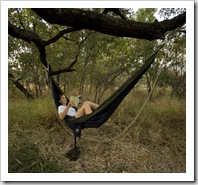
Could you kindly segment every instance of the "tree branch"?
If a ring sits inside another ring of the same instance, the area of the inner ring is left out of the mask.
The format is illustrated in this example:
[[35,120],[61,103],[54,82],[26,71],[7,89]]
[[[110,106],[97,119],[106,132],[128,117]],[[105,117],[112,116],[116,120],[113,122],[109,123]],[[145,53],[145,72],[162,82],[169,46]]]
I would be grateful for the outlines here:
[[71,27],[73,28],[69,28],[61,31],[55,36],[47,41],[45,41],[45,46],[49,45],[55,42],[65,34],[80,30],[82,29],[78,28],[75,28]]
[[52,24],[57,24],[67,26],[72,26],[77,28],[93,30],[103,33],[115,36],[122,37],[129,37],[134,38],[151,40],[158,39],[164,39],[164,34],[168,31],[174,30],[176,28],[185,24],[186,20],[186,13],[181,14],[169,20],[161,21],[163,22],[146,23],[138,22],[111,17],[104,14],[86,10],[69,8],[64,9],[58,8],[49,8],[51,9],[45,8],[32,8],[34,12],[45,20]]
[[118,8],[105,8],[102,13],[105,14],[110,13],[108,12],[112,12],[117,15],[121,17],[122,19],[126,19],[124,15],[123,16]]
[[21,29],[15,26],[9,21],[8,22],[8,31],[9,35],[13,36],[13,37],[22,39],[30,44],[32,42],[33,42],[37,45],[39,45],[44,46],[44,42],[43,41],[39,36],[39,35],[34,32],[23,29]]
[[9,80],[12,81],[12,82],[25,96],[29,99],[35,98],[23,87],[24,86],[20,83],[19,82],[20,79],[15,79],[14,75],[13,74],[9,72],[8,75]]
[[64,69],[63,69],[55,71],[51,71],[49,74],[49,76],[53,76],[56,75],[67,72],[71,72],[76,71],[75,69],[71,68],[66,68]]
[[80,30],[77,28],[71,28],[64,30],[63,30],[56,35],[56,36],[51,39],[50,39],[47,41],[43,41],[36,33],[23,29],[21,29],[17,27],[10,22],[8,20],[8,31],[9,35],[13,36],[13,37],[22,39],[29,43],[33,42],[35,44],[39,51],[39,56],[42,63],[46,68],[49,68],[49,73],[52,77],[52,75],[56,75],[61,73],[74,71],[76,70],[72,68],[73,66],[77,61],[79,53],[79,50],[74,60],[70,65],[68,68],[61,70],[57,71],[53,71],[50,65],[46,59],[46,51],[45,47],[50,44],[54,42],[60,38],[62,36],[67,33],[71,33],[69,32]]

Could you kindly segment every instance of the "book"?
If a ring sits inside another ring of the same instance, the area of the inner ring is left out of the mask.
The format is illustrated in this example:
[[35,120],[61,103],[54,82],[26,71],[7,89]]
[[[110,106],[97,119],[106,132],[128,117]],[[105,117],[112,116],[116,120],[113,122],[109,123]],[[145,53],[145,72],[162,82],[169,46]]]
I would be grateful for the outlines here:
[[72,102],[72,106],[77,107],[80,102],[80,101],[79,97],[75,96],[71,96],[70,98],[70,102]]

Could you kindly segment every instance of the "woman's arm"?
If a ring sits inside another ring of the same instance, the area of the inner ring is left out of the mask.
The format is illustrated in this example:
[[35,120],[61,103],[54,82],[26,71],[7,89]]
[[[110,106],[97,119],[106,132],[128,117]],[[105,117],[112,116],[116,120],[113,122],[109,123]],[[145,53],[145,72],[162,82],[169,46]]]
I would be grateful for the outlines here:
[[69,102],[64,111],[59,113],[58,114],[60,119],[63,120],[64,120],[64,119],[66,116],[69,109],[72,105],[72,102]]

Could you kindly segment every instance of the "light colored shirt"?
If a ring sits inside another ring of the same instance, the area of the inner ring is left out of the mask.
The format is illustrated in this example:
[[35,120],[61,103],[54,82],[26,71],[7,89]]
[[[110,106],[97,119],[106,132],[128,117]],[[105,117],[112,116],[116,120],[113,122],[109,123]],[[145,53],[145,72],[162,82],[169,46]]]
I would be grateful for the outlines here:
[[[68,110],[67,115],[73,117],[75,117],[76,111],[73,107],[70,107]],[[67,106],[61,105],[58,107],[58,113],[64,112],[64,111],[66,107]]]

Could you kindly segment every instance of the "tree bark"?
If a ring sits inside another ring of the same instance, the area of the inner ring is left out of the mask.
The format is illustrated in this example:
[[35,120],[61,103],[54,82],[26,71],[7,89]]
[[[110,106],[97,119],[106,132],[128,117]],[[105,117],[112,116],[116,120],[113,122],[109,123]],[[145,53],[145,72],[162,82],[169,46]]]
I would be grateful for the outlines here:
[[40,60],[42,63],[49,71],[50,76],[51,76],[66,72],[71,72],[76,70],[72,68],[74,64],[64,69],[59,70],[57,71],[53,71],[49,63],[46,59],[46,51],[45,47],[48,45],[53,44],[51,43],[55,42],[65,34],[68,33],[79,30],[78,28],[71,28],[64,30],[60,31],[57,35],[47,41],[42,40],[39,35],[32,31],[24,30],[26,29],[21,29],[12,24],[9,20],[8,23],[8,31],[9,35],[13,36],[13,37],[21,39],[29,43],[33,42],[38,49],[39,50],[39,54]]
[[134,38],[151,40],[158,39],[164,39],[164,34],[168,31],[173,30],[185,24],[186,20],[186,12],[183,13],[169,20],[165,20],[160,22],[156,21],[153,23],[147,23],[139,22],[112,17],[105,14],[95,12],[86,10],[79,9],[65,8],[33,8],[32,10],[38,15],[46,21],[52,24],[57,24],[65,26],[70,26],[75,27],[81,29],[85,29],[94,30],[102,33],[120,37],[129,37]]
[[11,73],[8,74],[9,80],[11,80],[16,87],[29,99],[33,99],[34,97],[24,88],[22,84],[19,83],[19,78],[17,81],[15,78],[13,74]]

